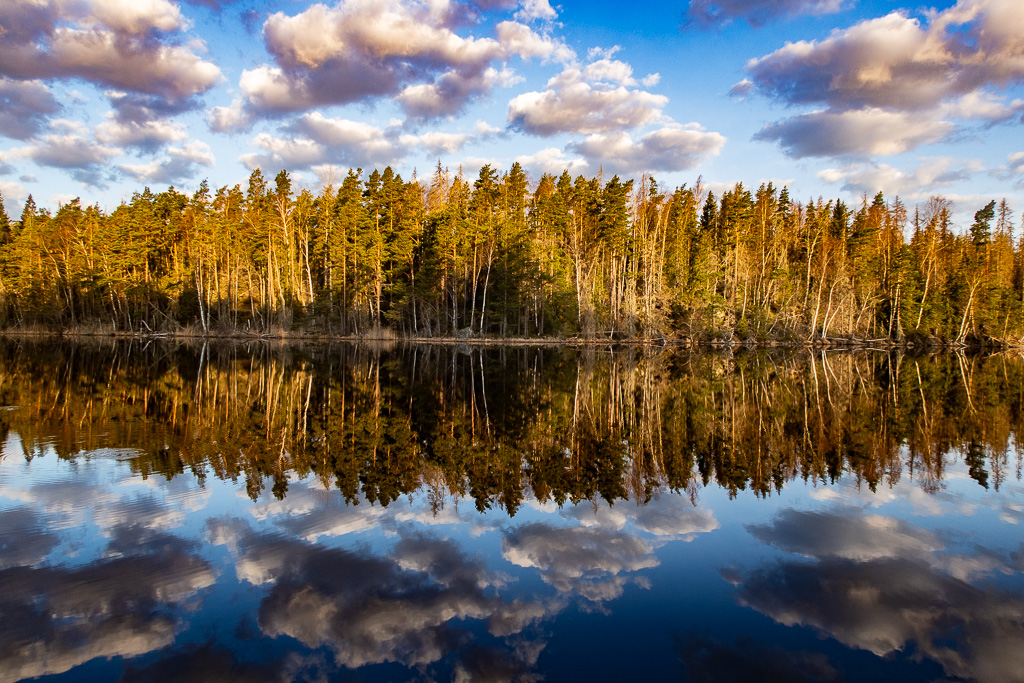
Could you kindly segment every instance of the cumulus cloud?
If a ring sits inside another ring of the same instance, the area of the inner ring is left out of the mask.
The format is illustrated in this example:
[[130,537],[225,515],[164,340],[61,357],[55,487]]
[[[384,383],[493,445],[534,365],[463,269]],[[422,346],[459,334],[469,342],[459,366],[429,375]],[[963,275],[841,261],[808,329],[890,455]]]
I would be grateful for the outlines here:
[[47,135],[42,137],[40,143],[21,148],[22,153],[40,165],[70,169],[82,169],[104,164],[109,159],[122,153],[119,149],[101,145],[74,133],[59,135]]
[[588,135],[583,141],[570,144],[570,149],[588,159],[592,165],[599,164],[612,172],[630,174],[646,171],[678,171],[692,168],[709,156],[717,155],[727,140],[719,133],[707,131],[696,123],[685,125],[675,125],[662,128],[646,134],[636,141],[626,132]]
[[720,526],[711,511],[690,504],[688,500],[677,496],[661,496],[634,508],[622,506],[604,505],[590,507],[579,505],[563,511],[562,516],[576,520],[584,527],[602,527],[608,529],[621,530],[629,523],[636,529],[656,537],[658,541],[692,541],[700,534],[712,532]]
[[997,170],[998,175],[1005,178],[1014,179],[1018,179],[1018,182],[1024,182],[1024,152],[1017,152],[1007,155],[1006,163]]
[[736,21],[744,21],[754,27],[760,27],[773,20],[798,15],[822,15],[836,13],[854,4],[855,0],[744,0],[690,0],[686,14],[687,22],[703,27],[713,27],[724,26]]
[[32,137],[43,130],[49,118],[61,111],[62,107],[44,83],[35,80],[21,81],[0,77],[0,134],[10,138],[24,140]]
[[508,121],[511,126],[530,134],[544,136],[566,133],[586,134],[605,133],[642,126],[657,121],[668,99],[664,96],[602,80],[612,75],[623,76],[623,69],[599,68],[589,75],[576,67],[569,67],[548,81],[546,90],[523,93],[512,99],[508,106]]
[[81,78],[100,85],[156,96],[165,100],[186,100],[209,89],[220,77],[220,71],[213,63],[205,61],[190,47],[179,45],[168,39],[184,28],[184,21],[176,5],[165,0],[134,2],[127,0],[92,0],[81,2],[42,0],[34,3],[13,2],[0,4],[0,23],[5,29],[0,36],[0,75],[19,80],[36,80]]
[[10,150],[6,155],[8,159],[17,158],[27,158],[42,166],[64,169],[70,172],[73,178],[87,185],[100,186],[105,182],[105,165],[111,158],[123,154],[123,150],[101,144],[84,136],[73,123],[68,122],[67,126],[54,125],[54,129],[65,128],[63,132],[50,133],[35,139],[31,144]]
[[503,132],[503,129],[491,125],[481,120],[474,125],[474,130],[478,136],[490,136],[497,135]]
[[237,133],[246,132],[252,128],[253,118],[251,112],[246,111],[241,100],[236,100],[229,106],[215,106],[207,111],[207,122],[211,131],[217,133]]
[[213,165],[215,160],[211,150],[207,144],[200,141],[192,141],[181,147],[169,147],[165,158],[145,164],[122,164],[118,166],[120,170],[141,182],[173,184],[185,180],[191,179],[199,166],[208,167]]
[[516,18],[526,21],[541,19],[542,20],[553,20],[557,18],[557,13],[551,6],[548,0],[522,0],[521,7],[516,13]]
[[251,143],[264,151],[242,155],[239,160],[249,168],[286,167],[290,169],[307,169],[318,165],[337,164],[366,168],[396,164],[403,157],[406,151],[389,131],[362,122],[326,117],[317,111],[302,116],[286,127],[291,136],[280,138],[261,132]]
[[859,110],[838,111],[824,110],[796,116],[770,124],[754,135],[754,140],[777,141],[788,155],[798,158],[811,156],[874,155],[888,156],[903,153],[920,145],[939,141],[949,136],[956,128],[952,122],[932,119],[907,112],[895,112],[877,108]]
[[1015,99],[1009,102],[1003,98],[987,92],[976,91],[967,94],[945,107],[946,115],[959,118],[974,119],[995,123],[1002,122],[1020,116],[1024,109],[1024,99]]
[[407,134],[399,136],[398,141],[401,145],[408,147],[419,147],[435,155],[448,154],[453,154],[457,152],[466,144],[473,139],[472,135],[460,133],[448,133],[436,131],[432,131],[418,135]]
[[[7,205],[8,215],[15,215],[20,212],[20,204],[28,197],[28,192],[24,186],[15,182],[5,182],[0,182],[0,194],[3,198],[4,202]],[[13,210],[18,207],[18,212]],[[0,161],[0,166],[2,166],[2,161]]]
[[442,117],[452,113],[452,102],[466,102],[478,95],[488,92],[496,86],[507,87],[523,80],[508,69],[500,71],[488,66],[481,74],[465,74],[452,70],[443,73],[432,83],[415,84],[407,87],[395,98],[411,118],[426,119]]
[[[90,0],[84,4],[85,13],[81,20],[82,25],[91,28],[105,27],[123,33],[134,35],[144,35],[153,32],[172,32],[181,28],[184,20],[177,6],[167,0]],[[71,3],[61,3],[66,9]]]
[[567,63],[575,59],[575,52],[562,41],[545,34],[539,34],[529,27],[517,22],[504,21],[498,24],[495,28],[498,42],[509,55],[516,55],[523,59],[539,59],[543,62],[553,61]]
[[495,29],[496,37],[464,37],[457,33],[466,7],[451,0],[405,2],[357,0],[344,0],[331,8],[319,3],[292,17],[280,12],[271,15],[264,24],[264,40],[276,65],[262,65],[244,72],[239,83],[251,111],[266,114],[293,112],[324,105],[352,103],[386,95],[397,95],[409,115],[422,118],[455,115],[469,102],[512,78],[507,71],[496,66],[515,56],[525,59],[572,58],[572,52],[560,41],[537,33],[526,25],[512,21],[501,22]]
[[170,142],[180,141],[188,137],[184,125],[160,120],[153,120],[142,123],[130,122],[120,122],[115,119],[106,121],[97,126],[95,136],[99,142],[122,146],[136,147],[142,150],[152,152]]
[[263,152],[249,153],[240,156],[238,160],[250,169],[261,168],[273,168],[277,167],[300,170],[328,161],[328,151],[325,146],[307,138],[279,138],[266,133],[261,133],[253,139],[251,144],[264,150]]
[[823,41],[801,41],[790,43],[766,56],[750,60],[744,67],[761,93],[792,104],[822,103],[841,109],[869,107],[890,107],[913,110],[933,109],[942,99],[957,92],[955,61],[940,32],[930,32],[915,19],[895,11],[887,16],[865,21],[845,30],[837,31]]
[[[867,126],[869,121],[898,128],[902,122],[913,124],[912,135],[900,135],[896,145],[885,146],[878,135],[866,135],[862,147],[850,140],[839,146],[839,153],[894,154],[947,137],[954,127],[945,117],[998,122],[1012,119],[1024,106],[1020,101],[1006,102],[998,91],[1024,79],[1023,39],[1024,6],[1014,0],[961,0],[953,7],[929,14],[925,22],[898,11],[836,31],[823,40],[791,42],[772,53],[749,61],[745,67],[752,85],[764,95],[788,104],[824,105],[826,109],[772,124],[758,134],[760,139],[777,139],[793,154],[833,153],[823,139],[830,129],[842,131],[857,123]],[[805,145],[796,142],[801,129],[820,139],[818,143]]]
[[107,90],[105,94],[112,108],[112,117],[115,121],[126,124],[131,123],[142,125],[189,111],[199,107],[198,99],[194,97],[179,99],[165,99],[158,96],[141,93],[135,93],[116,90]]
[[815,175],[827,183],[841,184],[842,189],[857,195],[864,194],[872,195],[879,191],[914,198],[925,198],[941,188],[969,178],[974,174],[984,170],[981,162],[956,160],[948,157],[925,157],[916,168],[908,171],[887,164],[861,163],[840,167],[823,169]]
[[636,527],[663,540],[675,540],[692,541],[700,534],[709,533],[719,528],[719,523],[710,510],[704,509],[691,505],[683,498],[666,496],[637,509],[634,514],[634,523]]
[[258,134],[251,143],[264,151],[244,155],[239,159],[250,168],[261,167],[284,166],[290,169],[307,169],[329,164],[363,168],[380,167],[397,164],[410,149],[420,148],[434,155],[454,154],[475,138],[473,134],[438,131],[429,131],[421,134],[403,133],[394,125],[384,129],[365,123],[345,119],[326,117],[318,111],[301,116],[284,127],[290,135],[286,137],[276,137],[266,133]]
[[748,79],[743,79],[730,88],[729,93],[731,96],[740,97],[740,98],[744,97],[754,89],[754,82]]
[[525,167],[543,174],[559,175],[564,171],[568,171],[572,175],[586,173],[589,167],[587,160],[579,158],[568,158],[563,151],[557,148],[545,148],[531,155],[523,155],[516,157],[515,161]]

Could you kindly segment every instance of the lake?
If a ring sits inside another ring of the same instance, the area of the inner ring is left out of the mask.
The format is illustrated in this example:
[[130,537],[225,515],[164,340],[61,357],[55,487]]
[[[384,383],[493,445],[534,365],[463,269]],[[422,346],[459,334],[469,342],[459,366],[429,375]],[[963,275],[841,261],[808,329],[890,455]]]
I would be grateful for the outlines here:
[[672,349],[410,346],[28,342],[5,341],[0,350],[0,683],[36,677],[65,681],[130,680],[565,680],[1022,681],[1024,677],[1024,488],[1021,478],[1024,363],[1017,352],[986,355],[780,350],[718,353]]

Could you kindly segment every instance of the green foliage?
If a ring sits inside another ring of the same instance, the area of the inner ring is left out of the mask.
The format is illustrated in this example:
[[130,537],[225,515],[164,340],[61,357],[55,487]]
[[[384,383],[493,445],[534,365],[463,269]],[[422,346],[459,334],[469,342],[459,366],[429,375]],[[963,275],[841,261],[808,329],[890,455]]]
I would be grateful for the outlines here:
[[171,330],[187,325],[204,334],[298,330],[342,334],[375,333],[381,326],[411,336],[453,335],[658,337],[668,334],[763,340],[858,338],[971,343],[1015,342],[1024,334],[1024,240],[1016,238],[1008,202],[985,204],[964,232],[952,226],[952,203],[936,196],[910,213],[898,197],[865,196],[856,212],[839,200],[792,201],[787,189],[764,183],[753,192],[741,185],[705,196],[701,183],[664,192],[652,177],[631,180],[542,175],[535,184],[517,162],[506,173],[485,164],[472,182],[438,165],[428,182],[407,181],[390,169],[348,172],[338,183],[327,177],[316,190],[298,187],[285,169],[270,181],[256,168],[243,186],[213,190],[204,182],[191,197],[170,188],[158,194],[146,187],[109,214],[75,199],[50,215],[29,197],[18,222],[0,211],[0,315],[4,324],[67,327],[99,323],[120,330]]

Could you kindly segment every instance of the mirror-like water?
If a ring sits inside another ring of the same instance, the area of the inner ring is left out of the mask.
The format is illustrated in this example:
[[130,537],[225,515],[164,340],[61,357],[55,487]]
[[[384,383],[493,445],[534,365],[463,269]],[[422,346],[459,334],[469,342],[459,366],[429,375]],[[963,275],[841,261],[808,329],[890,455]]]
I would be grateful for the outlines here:
[[672,351],[404,347],[391,349],[3,343],[0,354],[0,683],[45,675],[59,680],[627,680],[637,677],[680,680],[1024,680],[1024,493],[1021,446],[1024,364],[1019,356],[754,353],[733,356]]

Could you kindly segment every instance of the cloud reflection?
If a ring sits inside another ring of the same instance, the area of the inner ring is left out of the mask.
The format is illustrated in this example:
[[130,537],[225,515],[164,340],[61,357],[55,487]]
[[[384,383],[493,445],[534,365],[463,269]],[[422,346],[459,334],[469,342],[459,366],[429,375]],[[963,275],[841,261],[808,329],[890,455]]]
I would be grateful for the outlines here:
[[79,567],[14,567],[0,571],[0,676],[0,683],[63,672],[97,657],[136,656],[170,645],[179,629],[179,621],[169,610],[213,583],[215,574],[207,563],[194,555],[194,545],[167,534],[145,532],[138,527],[122,527],[115,531],[110,550],[118,556]]
[[550,612],[544,605],[528,601],[505,602],[495,589],[503,583],[501,577],[490,573],[480,559],[463,553],[453,541],[420,534],[404,533],[388,557],[380,557],[367,552],[319,546],[275,534],[254,532],[239,523],[210,527],[211,536],[237,547],[239,556],[236,566],[240,578],[270,587],[260,606],[258,621],[264,636],[288,636],[311,648],[328,647],[339,665],[352,668],[388,662],[425,667],[456,651],[464,662],[462,672],[504,672],[508,678],[527,680],[525,672],[536,659],[536,643],[530,647],[521,637],[492,654],[487,648],[466,650],[472,640],[472,621],[485,625],[492,636],[509,638]]
[[[938,662],[950,676],[990,681],[1018,681],[1024,679],[1024,602],[1017,594],[1006,594],[989,584],[968,582],[968,577],[981,577],[995,569],[1009,571],[1009,566],[990,552],[981,552],[973,559],[946,554],[938,535],[903,522],[867,516],[789,511],[782,513],[771,525],[749,527],[752,533],[762,541],[804,556],[812,561],[783,561],[740,577],[739,601],[783,624],[810,626],[847,645],[885,656],[906,650]],[[970,567],[962,566],[965,559],[971,559]]]
[[503,540],[503,557],[516,566],[538,568],[545,582],[562,592],[570,592],[592,602],[603,602],[620,596],[627,581],[626,574],[657,566],[658,562],[651,545],[645,541],[625,533],[598,528],[574,527],[564,528],[541,523],[535,523],[513,529]]
[[17,507],[0,512],[0,529],[3,529],[3,534],[0,538],[0,569],[22,566],[33,566],[41,562],[59,543],[59,536],[44,529],[44,521],[40,515],[32,509],[24,507]]

